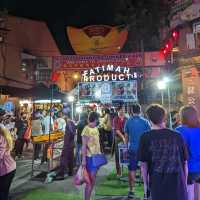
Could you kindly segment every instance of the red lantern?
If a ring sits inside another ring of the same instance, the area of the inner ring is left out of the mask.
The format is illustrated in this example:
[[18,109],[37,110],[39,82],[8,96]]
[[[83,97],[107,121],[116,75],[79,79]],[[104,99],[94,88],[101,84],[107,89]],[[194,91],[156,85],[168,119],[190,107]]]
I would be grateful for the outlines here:
[[177,40],[178,36],[178,32],[177,31],[173,31],[172,34],[173,39],[176,40]]

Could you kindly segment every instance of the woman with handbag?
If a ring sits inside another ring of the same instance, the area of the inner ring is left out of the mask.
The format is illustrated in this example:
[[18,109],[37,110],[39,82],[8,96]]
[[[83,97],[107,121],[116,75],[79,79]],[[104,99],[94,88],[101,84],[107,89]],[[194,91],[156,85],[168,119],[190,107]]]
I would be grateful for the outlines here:
[[99,137],[99,132],[97,126],[98,119],[98,115],[96,112],[92,112],[89,114],[88,121],[88,125],[83,129],[82,136],[82,166],[86,168],[90,178],[90,183],[86,183],[84,200],[90,200],[91,194],[95,184],[97,171],[98,171],[101,165],[106,164],[106,162],[104,154],[101,154],[100,148]]

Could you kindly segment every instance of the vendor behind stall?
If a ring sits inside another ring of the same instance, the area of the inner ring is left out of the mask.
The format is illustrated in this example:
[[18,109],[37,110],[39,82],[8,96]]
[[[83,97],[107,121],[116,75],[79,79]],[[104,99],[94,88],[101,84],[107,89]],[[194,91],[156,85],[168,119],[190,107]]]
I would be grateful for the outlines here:
[[55,121],[55,122],[57,126],[57,130],[62,131],[64,134],[65,132],[66,122],[63,116],[63,114],[60,110],[60,112],[58,112],[58,117]]
[[[32,136],[38,136],[43,134],[42,127],[42,122],[40,117],[40,113],[39,112],[35,112],[34,114],[33,112],[33,116],[31,124],[32,124]],[[34,149],[34,160],[39,160],[39,156],[41,149],[41,144],[35,144]]]
[[[44,134],[48,134],[53,131],[54,131],[54,122],[53,117],[54,113],[49,111],[43,111],[44,118],[43,119],[42,124],[44,128]],[[51,123],[51,127],[50,125]]]

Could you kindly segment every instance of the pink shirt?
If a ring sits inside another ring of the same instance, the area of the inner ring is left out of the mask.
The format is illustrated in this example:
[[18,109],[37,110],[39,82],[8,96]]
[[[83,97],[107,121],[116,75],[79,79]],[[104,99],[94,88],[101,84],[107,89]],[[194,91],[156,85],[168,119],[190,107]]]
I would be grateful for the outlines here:
[[16,169],[16,163],[12,157],[9,150],[7,150],[7,142],[5,138],[1,135],[0,136],[0,176],[3,176],[11,172]]

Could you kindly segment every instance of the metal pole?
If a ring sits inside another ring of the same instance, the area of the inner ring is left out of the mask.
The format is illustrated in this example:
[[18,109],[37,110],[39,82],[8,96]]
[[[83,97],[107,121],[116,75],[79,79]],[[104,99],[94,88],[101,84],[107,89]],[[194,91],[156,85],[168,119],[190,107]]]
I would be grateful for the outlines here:
[[[169,82],[167,86],[168,92],[168,102],[169,106],[168,104],[169,114],[169,128],[172,129],[172,123],[171,108],[171,103],[170,88],[170,84]],[[170,60],[171,58],[171,67],[172,67],[174,62],[173,51],[171,51],[170,58],[171,56]]]
[[169,82],[167,87],[168,93],[168,105],[169,119],[169,128],[172,129],[172,123],[171,110],[171,104],[170,93],[170,89]]
[[[51,129],[52,119],[51,121],[52,117],[51,116],[52,112],[53,98],[53,84],[51,88],[50,104],[50,118],[49,133],[49,138],[48,142],[47,149],[44,150],[47,151],[47,158],[48,156],[49,151],[48,153],[49,148],[51,148]],[[51,168],[51,164],[49,159],[48,161],[48,173],[49,173],[51,169],[49,168]]]
[[73,101],[71,104],[71,108],[72,120],[74,119],[74,112]]
[[165,91],[161,90],[161,100],[163,106],[164,104],[164,92]]
[[50,104],[50,119],[49,132],[49,144],[50,142],[50,137],[51,133],[50,135],[51,131],[51,124],[52,122],[51,117],[52,113],[53,99],[53,86],[51,87],[51,91]]

